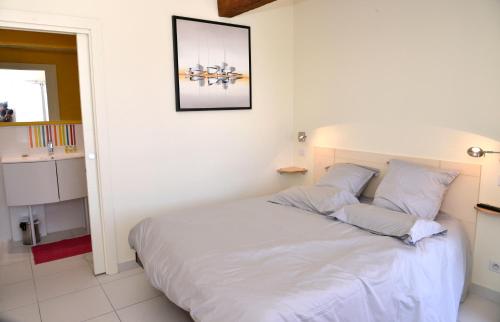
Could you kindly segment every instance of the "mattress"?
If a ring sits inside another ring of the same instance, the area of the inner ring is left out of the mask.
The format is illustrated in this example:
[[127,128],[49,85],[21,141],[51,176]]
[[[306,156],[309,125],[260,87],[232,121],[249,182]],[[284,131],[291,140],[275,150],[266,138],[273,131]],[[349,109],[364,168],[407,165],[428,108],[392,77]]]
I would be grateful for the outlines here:
[[415,246],[409,246],[394,238],[376,235],[326,217],[295,208],[269,203],[266,197],[239,201],[208,207],[172,212],[153,218],[145,219],[133,228],[129,236],[129,243],[136,251],[144,266],[146,275],[154,287],[160,289],[172,302],[189,312],[195,321],[216,322],[340,321],[344,322],[375,321],[456,321],[461,296],[467,281],[468,253],[467,239],[458,221],[442,213],[436,219],[448,229],[446,235],[426,239]]

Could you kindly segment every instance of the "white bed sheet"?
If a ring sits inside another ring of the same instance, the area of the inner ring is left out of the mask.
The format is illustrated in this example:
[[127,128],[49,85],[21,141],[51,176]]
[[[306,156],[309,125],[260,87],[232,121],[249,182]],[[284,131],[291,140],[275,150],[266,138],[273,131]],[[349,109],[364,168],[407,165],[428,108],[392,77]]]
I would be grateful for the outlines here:
[[393,238],[375,235],[344,223],[294,208],[268,203],[266,198],[256,198],[210,207],[175,212],[142,221],[130,232],[129,243],[137,251],[152,285],[163,291],[170,300],[190,313],[195,321],[218,322],[339,321],[343,322],[396,321],[457,321],[458,308],[467,277],[468,247],[466,237],[458,221],[442,213],[436,219],[449,229],[447,234],[422,241],[415,248]]

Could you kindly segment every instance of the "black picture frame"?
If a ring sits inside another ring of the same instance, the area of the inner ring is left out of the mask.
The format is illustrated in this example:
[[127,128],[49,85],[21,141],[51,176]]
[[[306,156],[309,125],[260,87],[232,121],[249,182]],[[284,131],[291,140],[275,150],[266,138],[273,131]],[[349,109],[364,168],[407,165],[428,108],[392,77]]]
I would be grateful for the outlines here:
[[[251,52],[251,31],[250,26],[226,23],[186,17],[173,15],[172,18],[173,46],[174,66],[174,76],[176,103],[176,112],[203,111],[230,110],[252,110],[252,75]],[[219,107],[187,108],[181,106],[181,97],[179,65],[178,38],[177,21],[184,20],[201,23],[220,25],[235,28],[242,28],[248,31],[248,84],[248,99],[249,103],[248,106],[241,107],[241,106],[233,107],[229,106]]]

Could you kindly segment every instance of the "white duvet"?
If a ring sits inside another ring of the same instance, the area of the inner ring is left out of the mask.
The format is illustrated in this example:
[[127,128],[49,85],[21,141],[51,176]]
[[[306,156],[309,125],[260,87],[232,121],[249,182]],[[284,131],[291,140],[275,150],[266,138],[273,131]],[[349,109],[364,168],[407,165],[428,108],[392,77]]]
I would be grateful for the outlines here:
[[133,228],[129,237],[130,244],[137,252],[145,268],[145,272],[153,286],[163,291],[170,300],[190,313],[195,321],[218,322],[339,321],[343,322],[394,321],[457,321],[457,313],[467,274],[467,242],[457,220],[445,215],[438,216],[438,221],[448,228],[447,235],[425,239],[416,246],[409,246],[394,238],[378,236],[324,216],[267,202],[265,198],[257,198],[210,207],[173,212],[159,217],[146,219]]

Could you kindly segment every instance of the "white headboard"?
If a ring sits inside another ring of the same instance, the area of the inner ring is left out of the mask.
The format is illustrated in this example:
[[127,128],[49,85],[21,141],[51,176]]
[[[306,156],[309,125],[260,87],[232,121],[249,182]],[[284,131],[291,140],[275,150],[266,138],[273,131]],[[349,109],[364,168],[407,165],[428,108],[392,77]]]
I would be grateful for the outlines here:
[[398,159],[437,168],[446,169],[455,169],[461,172],[450,187],[445,197],[441,210],[446,213],[460,220],[467,233],[472,246],[474,245],[477,213],[474,207],[478,202],[481,178],[481,165],[469,164],[427,159],[373,153],[330,148],[314,147],[314,163],[313,174],[315,183],[326,172],[326,168],[336,163],[353,163],[372,167],[380,170],[380,175],[373,179],[362,195],[372,198],[378,186],[387,170],[388,162],[392,159]]

